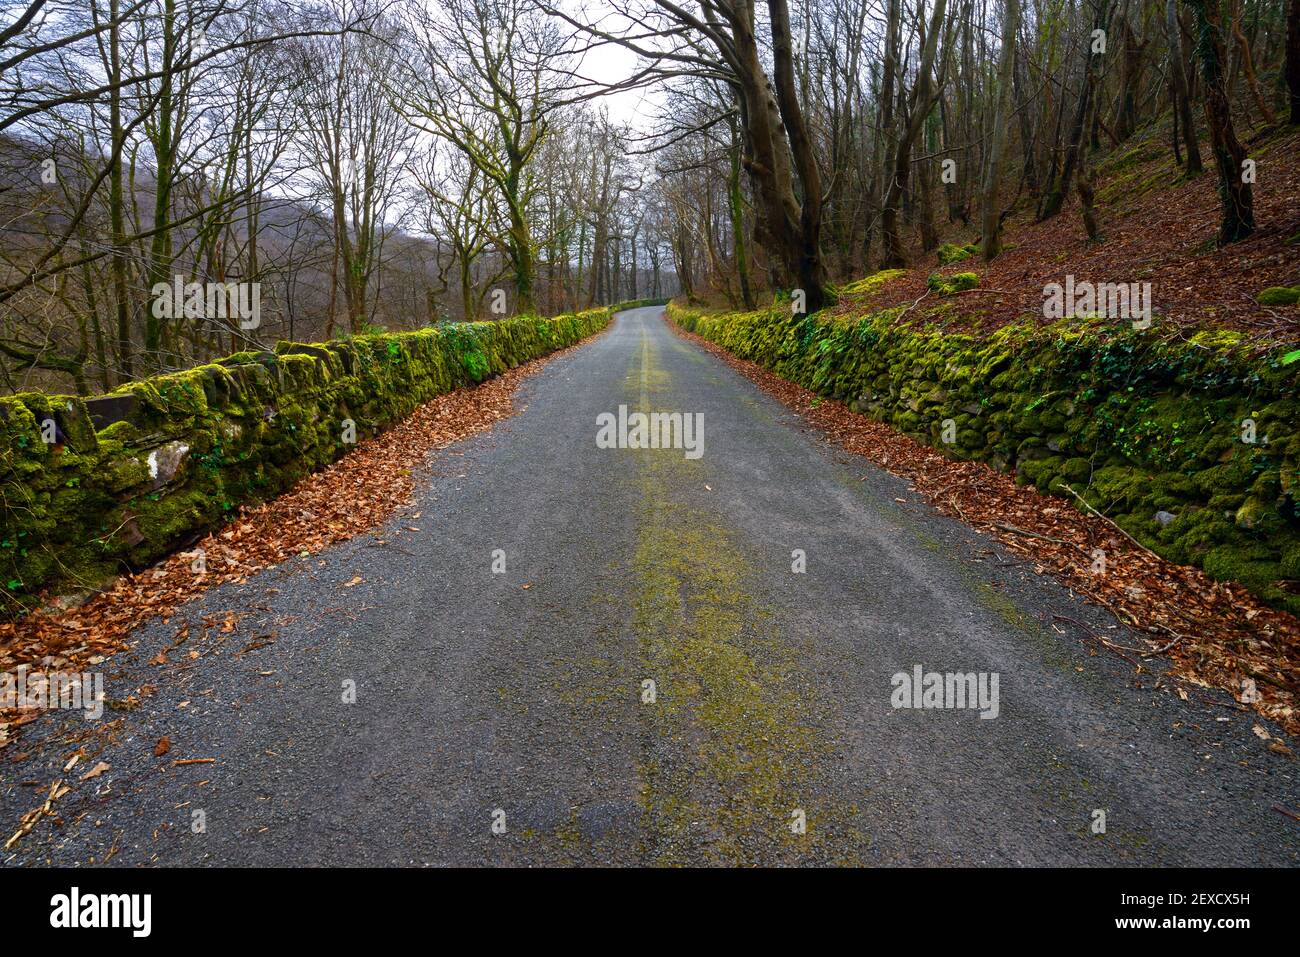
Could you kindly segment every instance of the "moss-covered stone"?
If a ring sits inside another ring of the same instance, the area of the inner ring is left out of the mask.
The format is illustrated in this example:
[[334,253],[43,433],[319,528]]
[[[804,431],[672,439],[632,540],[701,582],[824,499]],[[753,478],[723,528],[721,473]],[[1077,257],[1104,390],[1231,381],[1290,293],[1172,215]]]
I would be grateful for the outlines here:
[[973,243],[963,246],[947,243],[939,245],[936,253],[939,264],[945,266],[967,259],[976,252],[978,247]]
[[1300,302],[1300,286],[1294,287],[1270,287],[1261,291],[1256,298],[1259,304],[1265,306],[1276,306],[1295,305]]
[[[1185,341],[1162,341],[1125,325],[1012,323],[985,337],[898,326],[894,309],[853,318],[793,317],[783,312],[711,313],[671,303],[668,315],[679,325],[816,392],[850,401],[855,409],[930,444],[955,458],[981,460],[1045,492],[1069,496],[1066,484],[1156,552],[1174,561],[1200,566],[1220,578],[1241,582],[1277,606],[1300,613],[1300,597],[1276,582],[1296,579],[1300,555],[1297,468],[1300,458],[1300,359],[1282,349],[1258,356],[1249,338],[1231,331],[1205,330]],[[956,442],[942,442],[939,424],[948,417],[957,424]],[[1163,523],[1154,517],[1161,512],[1175,517]]]
[[846,284],[838,288],[837,292],[843,295],[854,296],[864,296],[872,294],[878,291],[888,282],[906,274],[906,269],[885,269],[877,272],[867,277]]
[[434,397],[582,340],[608,324],[610,309],[549,318],[525,316],[489,323],[450,324],[408,333],[364,336],[313,345],[279,343],[275,352],[243,352],[201,367],[126,384],[111,395],[88,400],[32,393],[0,398],[0,478],[5,490],[5,508],[0,511],[0,581],[4,610],[11,615],[34,603],[41,589],[97,581],[125,567],[140,567],[168,553],[181,543],[220,524],[241,505],[273,496],[347,452],[343,421],[352,420],[357,441],[377,433]]
[[928,277],[928,287],[939,295],[944,296],[979,287],[979,278],[977,274],[972,272],[963,272],[946,276],[935,274]]

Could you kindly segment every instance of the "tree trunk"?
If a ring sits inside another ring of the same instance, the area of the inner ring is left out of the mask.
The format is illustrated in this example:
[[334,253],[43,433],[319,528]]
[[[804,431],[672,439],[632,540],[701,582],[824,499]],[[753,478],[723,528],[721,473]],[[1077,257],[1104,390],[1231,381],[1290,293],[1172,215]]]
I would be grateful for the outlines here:
[[[1121,21],[1121,32],[1123,36],[1118,93],[1116,98],[1113,137],[1119,143],[1133,136],[1137,123],[1135,90],[1140,86],[1142,58],[1146,47],[1146,42],[1140,43],[1126,15]],[[1101,111],[1097,110],[1093,121],[1100,125]]]
[[688,235],[685,222],[679,219],[676,230],[674,249],[677,260],[677,271],[682,289],[688,300],[693,299],[695,291]]
[[[155,232],[151,241],[148,286],[168,281],[172,258],[171,252],[170,215],[175,146],[173,85],[176,52],[175,33],[176,0],[164,0],[162,22],[163,39],[159,101],[156,110],[158,117],[157,133],[153,143],[156,162],[154,217]],[[161,348],[164,322],[149,310],[146,314],[144,352],[146,365],[154,371],[162,369]]]
[[939,246],[939,236],[935,226],[933,189],[934,165],[933,155],[937,149],[937,119],[932,111],[923,132],[924,152],[930,157],[919,162],[916,174],[917,189],[916,202],[917,223],[923,253],[929,253]]
[[1300,124],[1300,0],[1290,0],[1287,21],[1285,74],[1289,93],[1290,111],[1290,121],[1292,125]]
[[1000,176],[1012,87],[1019,14],[1018,0],[1004,0],[1000,57],[998,69],[998,93],[986,159],[984,180],[981,195],[981,253],[986,262],[994,259],[1001,251],[1000,230],[1000,214],[997,192]]
[[897,143],[892,160],[886,167],[889,178],[881,213],[882,253],[882,267],[887,268],[900,268],[906,266],[906,257],[903,250],[898,222],[899,205],[909,179],[912,147],[923,128],[927,116],[933,106],[936,97],[933,81],[933,73],[937,50],[943,29],[946,0],[936,0],[924,42],[906,126]]
[[1203,168],[1186,79],[1181,37],[1177,17],[1176,0],[1166,0],[1166,28],[1168,36],[1170,59],[1170,70],[1175,98],[1175,109],[1182,131],[1182,138],[1187,157],[1186,172],[1189,176],[1201,174]]
[[[1084,149],[1080,154],[1076,180],[1077,190],[1080,199],[1081,213],[1087,236],[1090,242],[1099,241],[1101,237],[1094,206],[1094,190],[1088,152]],[[1094,103],[1093,110],[1097,108]]]
[[1025,181],[1031,196],[1036,199],[1040,196],[1040,185],[1033,127],[1029,112],[1029,105],[1022,93],[1023,57],[1017,52],[1012,78],[1020,125]]
[[[1085,63],[1085,73],[1059,177],[1046,195],[1039,211],[1038,219],[1042,221],[1059,214],[1068,195],[1077,166],[1097,74],[1096,64],[1100,59],[1100,54],[1095,52],[1090,35],[1085,44],[1088,54]],[[1097,0],[1094,29],[1104,30],[1108,27],[1110,0]]]
[[1243,165],[1247,154],[1236,136],[1227,95],[1223,68],[1224,54],[1223,32],[1218,9],[1207,0],[1184,0],[1194,14],[1197,33],[1196,48],[1205,87],[1205,109],[1219,181],[1219,191],[1223,214],[1218,240],[1220,246],[1244,239],[1255,231],[1252,185],[1244,180]]
[[477,303],[474,297],[473,264],[472,259],[463,248],[457,252],[459,278],[461,294],[463,318],[467,323],[478,320],[477,309]]
[[1276,116],[1260,88],[1254,67],[1252,52],[1248,41],[1240,28],[1239,10],[1233,14],[1231,21],[1231,29],[1240,51],[1242,69],[1245,74],[1251,93],[1256,105],[1267,124],[1271,126],[1276,124]]
[[537,311],[534,289],[535,277],[535,267],[529,226],[519,193],[520,170],[510,176],[511,192],[507,199],[509,210],[509,252],[514,274],[514,283],[516,295],[515,315],[534,315]]
[[637,243],[639,228],[634,229],[630,237],[631,253],[629,268],[629,299],[633,301],[638,300],[638,283],[637,268],[638,254]]
[[109,58],[110,64],[110,127],[113,151],[110,184],[110,222],[113,239],[112,271],[116,316],[119,381],[128,381],[133,378],[132,346],[126,277],[126,243],[125,238],[122,158],[124,135],[121,118],[121,75],[118,0],[110,0]]
[[742,147],[734,115],[730,122],[732,139],[731,143],[728,188],[729,209],[735,259],[742,300],[745,308],[751,310],[755,309],[749,266],[749,258],[744,229],[743,202],[740,179],[741,159]]
[[789,139],[794,166],[802,191],[797,228],[789,229],[786,250],[787,264],[805,292],[808,312],[817,311],[832,301],[820,247],[822,219],[822,185],[813,143],[806,127],[795,86],[792,48],[787,0],[767,0],[771,27],[775,93],[780,116]]

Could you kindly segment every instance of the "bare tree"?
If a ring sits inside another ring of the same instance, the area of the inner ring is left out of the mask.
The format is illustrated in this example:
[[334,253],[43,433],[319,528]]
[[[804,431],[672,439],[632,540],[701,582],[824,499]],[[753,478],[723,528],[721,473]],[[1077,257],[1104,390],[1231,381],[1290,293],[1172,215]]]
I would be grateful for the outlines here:
[[536,313],[534,239],[528,214],[534,190],[527,168],[550,128],[552,117],[564,102],[557,68],[563,62],[567,46],[552,22],[527,0],[443,0],[434,8],[412,14],[409,33],[410,63],[401,82],[392,87],[395,100],[408,120],[424,131],[438,135],[460,150],[496,190],[508,221],[507,250],[513,269],[516,312]]

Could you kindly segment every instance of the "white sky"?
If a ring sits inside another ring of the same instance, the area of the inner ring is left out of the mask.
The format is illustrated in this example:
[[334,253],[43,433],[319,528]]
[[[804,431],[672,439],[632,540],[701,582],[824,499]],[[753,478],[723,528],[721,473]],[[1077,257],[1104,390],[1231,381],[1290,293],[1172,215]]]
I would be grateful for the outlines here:
[[[596,105],[606,106],[612,119],[629,124],[641,130],[649,130],[658,107],[663,103],[663,92],[656,86],[615,92],[596,101]],[[590,52],[583,67],[583,74],[606,83],[625,78],[635,70],[637,58],[629,51],[613,47],[608,47]]]
[[[593,106],[606,108],[612,120],[629,124],[641,130],[649,130],[654,119],[657,107],[663,103],[663,92],[657,85],[616,92],[593,101]],[[603,83],[616,83],[634,75],[643,63],[635,53],[615,44],[606,44],[587,51],[578,71],[586,78]],[[616,14],[614,8],[601,0],[579,0],[578,3],[565,4],[564,9],[577,19],[590,23],[598,22],[605,32],[618,35],[626,26],[634,32],[638,29],[636,24]]]

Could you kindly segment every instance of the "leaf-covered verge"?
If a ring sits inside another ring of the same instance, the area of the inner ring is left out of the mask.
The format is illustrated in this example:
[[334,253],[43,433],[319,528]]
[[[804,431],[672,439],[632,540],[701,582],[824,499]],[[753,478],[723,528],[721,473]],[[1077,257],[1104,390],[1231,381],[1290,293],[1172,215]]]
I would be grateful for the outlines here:
[[0,399],[0,584],[5,612],[12,614],[34,605],[43,591],[92,587],[123,570],[141,568],[226,522],[240,506],[272,498],[438,396],[514,368],[521,363],[572,345],[605,327],[612,312],[602,308],[553,318],[523,316],[495,322],[444,325],[408,333],[368,335],[314,345],[281,342],[274,352],[242,353],[197,368],[131,383],[109,395],[89,399],[28,393]]
[[[1113,654],[1133,665],[1135,682],[1174,691],[1180,698],[1198,697],[1215,707],[1254,711],[1277,722],[1291,734],[1300,734],[1300,618],[1268,605],[1241,585],[1212,579],[1201,570],[1162,559],[1105,518],[1050,497],[981,461],[958,461],[891,426],[779,376],[757,362],[738,357],[721,346],[677,326],[678,334],[711,352],[793,410],[836,445],[908,480],[911,489],[938,511],[958,519],[1025,560],[1036,574],[1050,574],[1073,592],[1112,612],[1119,623],[1100,633],[1069,617],[1035,611],[1040,626],[1067,641],[1080,640],[1095,654]],[[1276,754],[1290,755],[1288,745],[1258,724],[1255,731]],[[972,561],[1003,565],[1003,558],[993,548],[976,548]],[[1230,694],[1235,701],[1204,695],[1203,688],[1217,688]],[[1106,560],[1098,567],[1098,549]]]
[[[1006,222],[1003,252],[988,263],[978,253],[978,224],[960,228],[932,252],[912,249],[911,269],[888,270],[838,288],[840,301],[834,312],[847,320],[888,308],[910,306],[901,321],[917,328],[933,325],[955,331],[987,333],[1003,325],[1042,322],[1045,286],[1073,277],[1078,281],[1150,284],[1150,303],[1158,334],[1170,339],[1209,329],[1232,329],[1248,333],[1264,347],[1294,341],[1300,334],[1300,312],[1295,299],[1300,270],[1300,165],[1293,160],[1300,147],[1300,127],[1281,125],[1252,135],[1250,153],[1262,172],[1253,189],[1258,228],[1248,239],[1220,247],[1214,242],[1220,216],[1217,180],[1212,172],[1189,177],[1175,162],[1169,147],[1169,124],[1165,121],[1151,125],[1101,160],[1097,169],[1096,213],[1103,233],[1099,242],[1089,239],[1077,207],[1068,206],[1065,214],[1039,221],[1031,198],[1017,203]],[[979,285],[957,295],[939,296],[930,291],[931,277],[974,272]]]
[[779,310],[712,314],[673,305],[668,313],[678,325],[786,378],[919,439],[954,459],[982,461],[1045,493],[1081,499],[1170,562],[1197,566],[1217,580],[1241,583],[1273,606],[1300,613],[1300,491],[1295,482],[1300,446],[1300,354],[1285,348],[1254,355],[1248,335],[1229,331],[1205,331],[1174,342],[1125,326],[1089,323],[1009,324],[984,337],[901,326],[893,308],[857,318],[794,316]]

